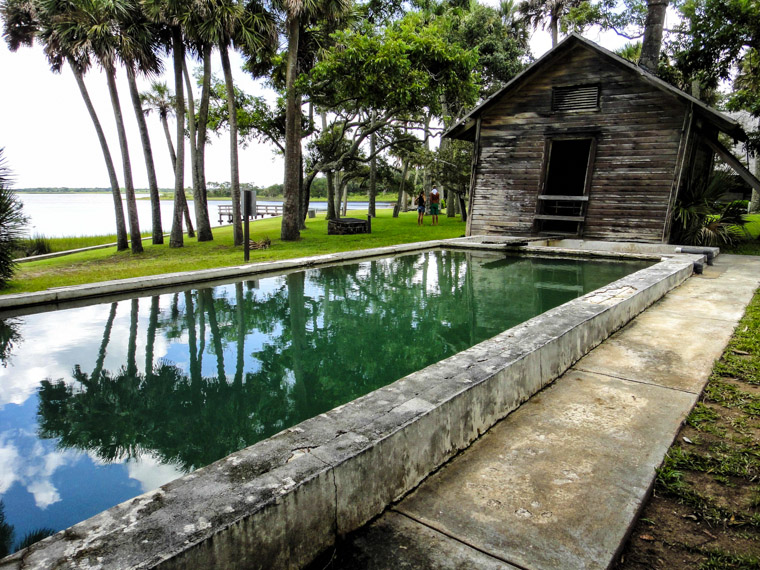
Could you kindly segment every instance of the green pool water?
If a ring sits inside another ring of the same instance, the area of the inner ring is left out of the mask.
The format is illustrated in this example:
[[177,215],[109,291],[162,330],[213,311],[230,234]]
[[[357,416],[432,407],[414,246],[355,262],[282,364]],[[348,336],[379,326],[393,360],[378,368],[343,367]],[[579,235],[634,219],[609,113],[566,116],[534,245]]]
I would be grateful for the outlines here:
[[17,539],[30,530],[43,527],[59,530],[316,415],[347,402],[467,348],[547,310],[644,267],[650,263],[510,257],[481,252],[433,251],[291,273],[280,276],[2,320],[0,331],[0,494],[7,523],[14,527]]

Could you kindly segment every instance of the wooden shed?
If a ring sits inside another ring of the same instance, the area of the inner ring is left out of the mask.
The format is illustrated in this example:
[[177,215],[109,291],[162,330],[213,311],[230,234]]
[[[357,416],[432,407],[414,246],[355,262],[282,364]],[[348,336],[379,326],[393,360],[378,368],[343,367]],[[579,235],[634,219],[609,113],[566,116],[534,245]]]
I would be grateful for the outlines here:
[[542,57],[443,135],[475,143],[467,235],[571,235],[594,239],[657,242],[667,242],[670,234],[670,218],[679,187],[710,172],[716,152],[754,188],[760,189],[759,181],[717,141],[721,131],[740,141],[747,138],[740,124],[628,61],[577,35],[571,35]]

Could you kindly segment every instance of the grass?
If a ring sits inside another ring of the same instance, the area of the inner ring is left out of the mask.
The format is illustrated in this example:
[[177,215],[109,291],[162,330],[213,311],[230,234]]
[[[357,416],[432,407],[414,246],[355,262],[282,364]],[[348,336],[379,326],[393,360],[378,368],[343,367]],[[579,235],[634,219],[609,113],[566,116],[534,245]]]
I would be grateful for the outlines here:
[[746,216],[747,222],[744,227],[751,237],[751,239],[737,243],[731,246],[722,246],[720,250],[724,253],[751,255],[760,255],[760,214],[752,214]]
[[[48,242],[52,252],[58,252],[101,245],[116,243],[117,239],[115,234],[109,235],[96,235],[69,237],[45,238]],[[150,237],[152,232],[144,232],[140,235],[144,237]]]
[[721,357],[714,365],[708,384],[657,472],[654,493],[633,531],[619,569],[662,567],[710,569],[760,569],[760,405],[760,290],[757,290]]
[[[243,264],[243,247],[233,246],[232,227],[214,228],[214,241],[201,243],[186,237],[183,248],[168,248],[168,237],[163,245],[153,245],[148,241],[144,242],[145,252],[135,255],[128,251],[118,252],[111,248],[79,253],[53,259],[22,264],[14,278],[1,293],[6,294],[38,291],[50,288],[125,278],[238,265]],[[428,215],[425,226],[417,226],[417,212],[407,212],[394,219],[391,210],[378,210],[378,217],[372,220],[372,233],[346,236],[327,236],[327,220],[321,217],[306,220],[307,229],[301,231],[301,239],[293,243],[279,240],[281,218],[262,219],[251,223],[251,240],[259,241],[268,236],[273,243],[269,249],[251,251],[251,263],[294,258],[337,252],[363,249],[435,239],[444,239],[465,235],[465,224],[458,218],[439,217],[440,225],[431,228]]]

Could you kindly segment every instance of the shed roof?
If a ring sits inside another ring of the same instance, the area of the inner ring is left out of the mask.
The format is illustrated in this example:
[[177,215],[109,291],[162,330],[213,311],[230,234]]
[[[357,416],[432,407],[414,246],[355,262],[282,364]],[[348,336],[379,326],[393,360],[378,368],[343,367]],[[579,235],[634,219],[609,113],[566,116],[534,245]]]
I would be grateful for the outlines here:
[[746,140],[747,136],[738,122],[708,106],[703,102],[662,80],[644,69],[588,40],[577,34],[571,34],[559,44],[541,57],[515,77],[500,90],[475,108],[456,124],[446,131],[442,136],[450,138],[474,141],[475,135],[475,126],[477,118],[499,100],[515,91],[540,71],[562,58],[574,48],[580,46],[593,50],[601,56],[607,58],[613,63],[639,76],[641,80],[677,98],[685,104],[689,103],[693,104],[695,112],[720,130],[739,140]]

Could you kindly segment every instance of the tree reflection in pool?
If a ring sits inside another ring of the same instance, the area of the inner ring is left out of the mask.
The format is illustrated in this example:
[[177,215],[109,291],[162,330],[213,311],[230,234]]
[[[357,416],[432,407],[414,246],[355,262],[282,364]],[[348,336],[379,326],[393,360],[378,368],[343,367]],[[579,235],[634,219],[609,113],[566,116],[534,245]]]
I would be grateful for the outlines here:
[[0,491],[8,520],[21,533],[37,527],[63,528],[179,476],[465,349],[549,309],[648,265],[644,262],[617,262],[509,257],[482,252],[432,251],[423,253],[303,271],[263,279],[5,320],[0,330],[0,387]]

